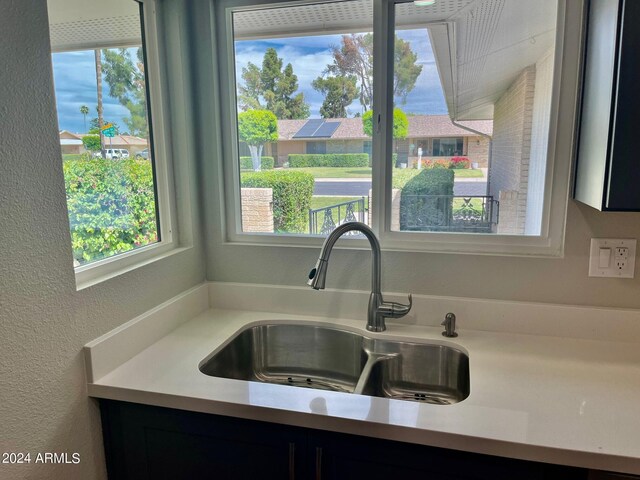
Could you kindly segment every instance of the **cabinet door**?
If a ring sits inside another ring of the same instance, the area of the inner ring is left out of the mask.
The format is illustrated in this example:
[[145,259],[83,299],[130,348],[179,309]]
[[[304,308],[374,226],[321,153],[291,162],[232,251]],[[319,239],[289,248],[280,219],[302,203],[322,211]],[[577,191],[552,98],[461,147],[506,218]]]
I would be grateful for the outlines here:
[[618,53],[619,57],[616,91],[616,105],[614,111],[614,119],[612,149],[607,204],[607,210],[640,210],[640,171],[638,159],[639,152],[638,145],[638,126],[640,111],[640,92],[638,88],[638,80],[640,76],[640,30],[638,26],[640,19],[640,3],[636,0],[625,0],[620,2],[622,10],[619,29],[620,41]]
[[431,480],[570,480],[586,480],[588,474],[585,470],[462,452],[431,447],[338,434],[313,432],[310,441],[310,457],[309,462],[311,469],[308,477],[317,480],[349,480],[360,478],[387,480],[394,478],[427,478]]
[[118,402],[102,401],[103,424],[109,479],[161,480],[238,479],[261,478],[286,479],[303,478],[306,434],[299,429],[266,423]]

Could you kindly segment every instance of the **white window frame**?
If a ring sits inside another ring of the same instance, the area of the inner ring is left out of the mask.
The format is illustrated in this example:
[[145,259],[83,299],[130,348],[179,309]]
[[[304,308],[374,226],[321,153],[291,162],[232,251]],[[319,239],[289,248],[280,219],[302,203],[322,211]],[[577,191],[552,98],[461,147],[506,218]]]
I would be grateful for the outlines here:
[[170,155],[170,142],[166,122],[167,114],[166,107],[168,103],[163,86],[164,82],[160,59],[158,28],[157,30],[158,14],[155,0],[135,0],[142,5],[143,44],[146,60],[146,79],[148,87],[148,96],[147,100],[151,110],[150,121],[152,136],[150,140],[150,149],[154,163],[156,203],[158,211],[158,230],[161,240],[152,244],[75,267],[76,289],[81,290],[165,257],[177,251],[178,247],[175,214],[176,210]]
[[[540,236],[492,234],[430,232],[395,232],[391,230],[391,162],[381,162],[380,158],[389,158],[391,154],[391,129],[387,125],[387,119],[392,118],[393,100],[385,88],[375,87],[384,84],[390,84],[393,72],[393,56],[386,53],[393,48],[392,35],[396,0],[374,0],[374,105],[385,107],[373,113],[380,116],[378,130],[386,135],[373,135],[372,202],[372,228],[379,238],[383,251],[432,252],[549,257],[562,257],[563,251],[571,167],[575,152],[574,140],[576,132],[582,50],[584,42],[584,2],[558,0],[558,7],[553,85],[542,225]],[[224,180],[219,186],[224,189],[225,207],[225,242],[233,244],[272,246],[320,247],[325,237],[312,235],[261,233],[243,233],[241,222],[240,175],[238,160],[238,149],[235,59],[232,18],[232,12],[297,5],[326,3],[331,0],[274,1],[270,0],[224,0],[216,5],[222,114],[221,128],[224,160],[223,165]],[[355,239],[342,239],[338,244],[342,249],[369,249],[367,241]]]

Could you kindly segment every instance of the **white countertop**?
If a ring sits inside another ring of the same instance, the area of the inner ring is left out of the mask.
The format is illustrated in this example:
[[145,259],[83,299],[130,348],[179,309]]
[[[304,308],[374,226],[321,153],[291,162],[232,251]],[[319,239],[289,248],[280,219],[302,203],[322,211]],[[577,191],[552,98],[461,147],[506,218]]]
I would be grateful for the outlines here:
[[[469,330],[459,323],[459,337],[449,340],[441,336],[442,327],[388,323],[388,330],[380,334],[366,332],[364,320],[340,319],[288,314],[208,308],[157,339],[151,335],[147,347],[138,352],[133,351],[131,336],[141,336],[143,322],[137,320],[89,344],[86,348],[89,376],[88,391],[90,396],[309,427],[516,458],[628,473],[640,474],[640,349],[637,343],[631,343]],[[210,377],[198,371],[198,363],[246,325],[263,322],[326,323],[367,335],[403,340],[445,343],[465,350],[470,356],[470,396],[459,404],[444,406],[326,391]],[[114,368],[103,365],[119,355],[126,355]],[[128,337],[128,346],[121,342]],[[144,319],[149,325],[151,316]]]

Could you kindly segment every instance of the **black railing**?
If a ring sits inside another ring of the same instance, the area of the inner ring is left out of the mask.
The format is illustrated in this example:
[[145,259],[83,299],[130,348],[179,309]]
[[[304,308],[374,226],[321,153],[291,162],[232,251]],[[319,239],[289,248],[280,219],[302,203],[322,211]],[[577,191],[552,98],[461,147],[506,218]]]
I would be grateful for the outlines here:
[[334,230],[336,226],[349,221],[356,221],[365,222],[365,196],[358,199],[316,209],[309,209],[309,233],[315,235],[327,235]]
[[400,210],[400,229],[414,231],[470,232],[481,233],[495,233],[499,218],[499,202],[491,196],[460,196],[438,195],[402,195]]

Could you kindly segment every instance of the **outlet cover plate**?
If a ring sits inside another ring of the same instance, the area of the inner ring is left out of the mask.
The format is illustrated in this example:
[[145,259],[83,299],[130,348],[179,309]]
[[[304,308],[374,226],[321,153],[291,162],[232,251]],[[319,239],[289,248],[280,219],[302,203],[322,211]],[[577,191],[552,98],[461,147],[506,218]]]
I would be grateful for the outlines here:
[[[589,265],[589,277],[634,278],[636,246],[636,239],[601,239],[591,239],[591,243]],[[600,249],[610,249],[610,257],[609,266],[605,268],[600,266]],[[624,264],[622,268],[618,265],[616,252],[618,248],[628,249]]]

